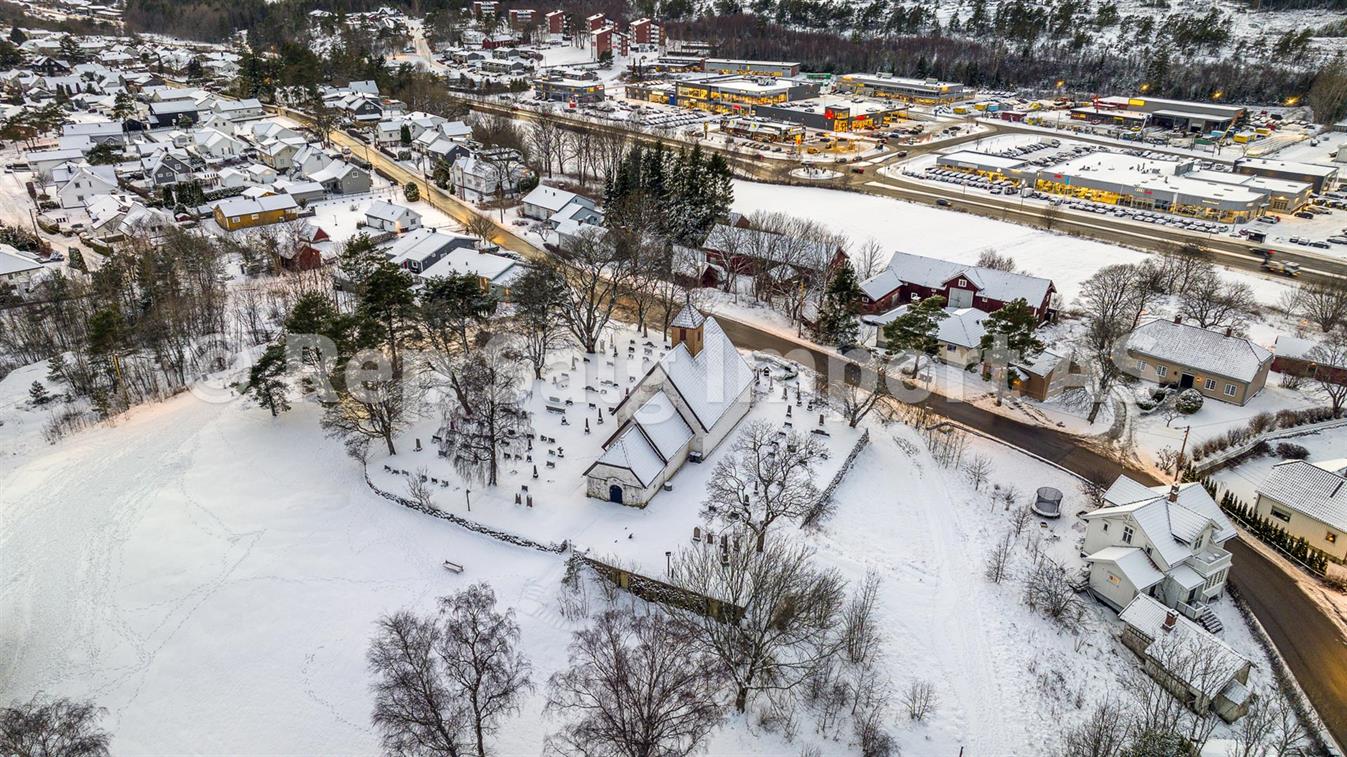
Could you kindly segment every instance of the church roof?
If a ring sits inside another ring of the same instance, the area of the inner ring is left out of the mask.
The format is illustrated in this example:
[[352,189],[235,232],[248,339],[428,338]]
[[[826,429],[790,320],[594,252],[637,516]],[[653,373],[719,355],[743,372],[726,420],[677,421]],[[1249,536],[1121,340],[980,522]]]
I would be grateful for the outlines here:
[[681,343],[663,357],[660,364],[669,380],[691,410],[702,429],[709,431],[754,380],[753,371],[737,350],[713,316],[703,321],[703,347],[695,357],[688,351],[686,343]]
[[706,319],[706,317],[689,303],[684,306],[670,324],[671,327],[684,328],[696,328],[702,326]]

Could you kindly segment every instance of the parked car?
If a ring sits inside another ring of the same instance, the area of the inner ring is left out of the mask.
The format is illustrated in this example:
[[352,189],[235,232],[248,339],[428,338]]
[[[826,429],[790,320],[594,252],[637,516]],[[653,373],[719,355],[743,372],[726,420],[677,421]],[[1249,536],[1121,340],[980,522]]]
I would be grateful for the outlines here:
[[1315,214],[1307,211],[1300,211],[1293,214],[1298,218],[1307,219],[1311,220],[1315,218]]
[[939,198],[935,200],[935,205],[941,207],[950,207],[952,206],[949,200],[943,198]]

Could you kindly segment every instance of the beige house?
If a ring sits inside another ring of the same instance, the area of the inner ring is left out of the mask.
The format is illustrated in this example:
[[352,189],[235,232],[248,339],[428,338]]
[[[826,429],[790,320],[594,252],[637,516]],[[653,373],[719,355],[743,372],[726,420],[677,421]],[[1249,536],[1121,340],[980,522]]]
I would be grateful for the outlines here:
[[1276,464],[1258,489],[1255,506],[1258,513],[1285,529],[1290,536],[1304,538],[1309,546],[1322,552],[1330,559],[1340,563],[1347,562],[1347,458],[1316,462],[1293,460]]
[[[970,307],[958,308],[945,308],[946,316],[938,321],[935,336],[937,347],[933,357],[942,362],[962,368],[981,361],[982,357],[981,341],[986,332],[984,325],[989,313]],[[862,322],[875,327],[875,342],[880,345],[884,344],[883,332],[884,326],[906,312],[910,306],[903,305],[880,315],[862,317]]]
[[1155,320],[1142,325],[1130,334],[1126,343],[1123,370],[1139,379],[1182,389],[1193,388],[1208,398],[1243,406],[1263,389],[1273,358],[1272,352],[1242,337],[1233,336],[1228,329],[1222,333],[1183,323],[1177,315],[1173,320]]
[[1119,638],[1125,646],[1139,657],[1147,674],[1193,711],[1204,715],[1213,711],[1227,722],[1233,722],[1246,714],[1256,696],[1247,685],[1252,662],[1215,636],[1149,596],[1139,594],[1119,615],[1125,626]]

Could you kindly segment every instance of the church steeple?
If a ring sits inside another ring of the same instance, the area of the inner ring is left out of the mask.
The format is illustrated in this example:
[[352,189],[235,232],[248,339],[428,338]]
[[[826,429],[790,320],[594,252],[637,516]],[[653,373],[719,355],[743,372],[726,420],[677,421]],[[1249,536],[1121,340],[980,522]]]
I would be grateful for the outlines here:
[[699,354],[703,346],[703,327],[706,317],[688,302],[670,324],[672,346],[675,347],[682,343],[694,358]]

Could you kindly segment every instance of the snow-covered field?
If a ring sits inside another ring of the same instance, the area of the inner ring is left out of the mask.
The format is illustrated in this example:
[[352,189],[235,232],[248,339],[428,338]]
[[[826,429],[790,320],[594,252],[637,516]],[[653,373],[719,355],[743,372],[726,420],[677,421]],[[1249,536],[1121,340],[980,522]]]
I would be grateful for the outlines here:
[[[987,249],[1013,257],[1021,270],[1052,279],[1067,305],[1076,297],[1081,284],[1100,268],[1115,263],[1141,263],[1149,254],[1109,244],[930,206],[920,205],[883,197],[821,188],[788,186],[736,181],[734,209],[746,214],[758,211],[777,211],[815,220],[850,238],[855,248],[869,239],[877,240],[887,251],[901,251],[972,264]],[[1289,287],[1286,283],[1243,271],[1224,270],[1226,277],[1249,283],[1262,303],[1274,304]]]
[[[8,454],[0,465],[0,548],[6,570],[0,582],[0,699],[25,698],[35,691],[94,698],[108,709],[115,753],[366,754],[377,752],[363,655],[376,618],[398,608],[432,611],[436,597],[484,579],[521,619],[524,647],[540,684],[563,665],[571,625],[556,610],[563,558],[504,544],[395,505],[367,491],[358,466],[318,428],[316,406],[304,401],[278,419],[242,400],[186,394],[47,447],[39,436],[46,413],[27,407],[27,385],[44,373],[41,365],[17,371],[0,382],[0,416]],[[1042,755],[1059,728],[1073,723],[1136,662],[1114,639],[1118,622],[1105,608],[1087,600],[1085,621],[1076,633],[1059,629],[1022,605],[1018,577],[995,586],[981,577],[986,554],[1008,529],[1009,514],[959,472],[938,465],[913,428],[873,421],[870,444],[836,493],[837,513],[817,531],[791,532],[819,549],[819,559],[855,581],[872,569],[884,579],[879,603],[889,670],[898,688],[919,677],[934,682],[940,703],[926,723],[911,723],[896,707],[888,720],[906,754]],[[690,466],[644,511],[584,500],[574,476],[594,458],[602,434],[582,435],[579,409],[571,425],[544,431],[566,437],[568,466],[548,469],[551,513],[521,512],[493,493],[473,492],[474,515],[539,536],[570,522],[587,546],[658,566],[660,552],[686,542],[709,465]],[[1014,560],[1022,571],[1031,542],[1068,567],[1077,567],[1081,501],[1071,476],[998,445],[973,438],[965,456],[985,455],[997,486],[1015,486],[1022,500],[1040,485],[1066,492],[1063,520],[1030,523]],[[792,745],[748,720],[734,719],[712,739],[712,754],[790,754],[815,741],[826,754],[848,753],[844,742],[823,741],[806,726]],[[540,718],[542,687],[501,730],[494,749],[501,754],[537,754],[550,723]],[[1255,683],[1268,681],[1268,664],[1227,603],[1220,606],[1229,642],[1256,660]],[[830,443],[846,450],[855,434],[834,418]],[[755,413],[782,414],[785,408],[766,399]],[[439,567],[446,558],[466,566],[460,577]],[[564,358],[544,383],[567,370]]]

